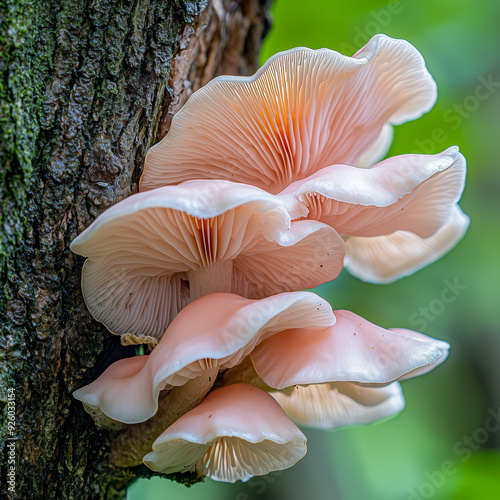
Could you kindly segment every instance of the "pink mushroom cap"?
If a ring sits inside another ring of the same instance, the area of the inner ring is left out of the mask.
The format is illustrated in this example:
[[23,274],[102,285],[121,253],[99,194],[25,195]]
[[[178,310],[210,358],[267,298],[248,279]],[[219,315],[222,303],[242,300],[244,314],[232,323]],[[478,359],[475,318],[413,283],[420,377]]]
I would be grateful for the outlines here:
[[193,94],[173,119],[168,136],[148,151],[140,187],[144,191],[168,184],[177,184],[189,179],[218,178],[255,185],[274,193],[280,192],[292,182],[306,178],[318,170],[333,164],[370,164],[387,150],[391,137],[391,124],[398,124],[417,118],[432,108],[437,96],[436,85],[426,68],[422,56],[410,43],[378,34],[351,58],[328,49],[313,50],[305,48],[297,48],[276,54],[252,77],[218,77]]
[[255,298],[296,289],[310,288],[335,278],[341,270],[345,248],[342,238],[330,227],[315,221],[299,221],[291,224],[284,202],[277,197],[255,187],[218,180],[198,180],[133,195],[110,208],[71,243],[71,251],[87,257],[82,274],[82,288],[85,300],[92,315],[114,333],[160,338],[175,315],[194,298],[212,292],[233,292]]
[[465,185],[466,165],[465,159],[456,146],[436,155],[403,155],[387,159],[372,167],[364,169],[346,165],[336,165],[324,168],[305,179],[293,183],[280,194],[289,196],[293,195],[307,214],[307,218],[323,222],[333,227],[340,235],[371,237],[390,234],[400,230],[409,231],[422,238],[430,237],[449,220],[451,214],[462,194]]
[[335,317],[327,301],[310,292],[289,292],[258,300],[252,300],[228,293],[211,294],[194,301],[183,309],[170,325],[158,345],[150,355],[123,359],[112,364],[97,380],[72,394],[95,412],[100,411],[113,420],[129,424],[143,422],[157,412],[160,391],[183,385],[210,367],[231,368],[237,364],[265,339],[291,327],[306,327],[311,330],[320,330],[335,323]]
[[256,475],[263,475],[272,471],[289,468],[306,454],[306,438],[269,394],[257,388],[244,384],[235,384],[214,391],[198,406],[180,418],[162,433],[153,444],[153,451],[144,457],[144,463],[153,470],[167,474],[174,472],[182,472],[195,469],[215,480],[233,483],[238,480],[245,481]]
[[376,325],[349,311],[339,310],[334,312],[337,322],[321,331],[312,331],[298,328],[278,333],[260,343],[251,354],[251,359],[257,373],[268,386],[278,389],[283,389],[290,386],[344,381],[368,384],[387,384],[416,372],[429,371],[448,356],[449,344],[410,330],[387,330]]

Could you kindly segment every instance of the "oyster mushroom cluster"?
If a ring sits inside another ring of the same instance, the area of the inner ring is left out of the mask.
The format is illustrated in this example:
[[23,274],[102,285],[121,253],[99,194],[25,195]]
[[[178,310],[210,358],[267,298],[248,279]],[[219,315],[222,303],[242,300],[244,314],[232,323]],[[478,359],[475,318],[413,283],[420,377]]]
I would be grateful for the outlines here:
[[111,207],[71,243],[71,251],[87,257],[82,274],[83,296],[92,315],[127,344],[149,344],[150,354],[123,359],[109,366],[97,380],[73,393],[100,425],[120,430],[113,444],[112,462],[123,467],[144,464],[161,473],[194,471],[220,481],[234,482],[292,466],[306,453],[306,437],[294,423],[327,429],[352,424],[364,424],[399,413],[405,405],[399,381],[428,372],[447,358],[449,344],[411,330],[380,328],[350,311],[332,309],[326,300],[311,292],[301,291],[335,279],[344,265],[355,276],[374,283],[387,283],[412,273],[443,255],[461,239],[470,222],[457,205],[465,184],[466,162],[455,146],[437,155],[410,154],[381,161],[392,141],[392,126],[417,118],[433,106],[437,89],[418,51],[408,43],[379,34],[351,58],[330,50],[293,49],[273,56],[253,77],[219,77],[194,93],[174,118],[168,135],[148,152],[139,192]]

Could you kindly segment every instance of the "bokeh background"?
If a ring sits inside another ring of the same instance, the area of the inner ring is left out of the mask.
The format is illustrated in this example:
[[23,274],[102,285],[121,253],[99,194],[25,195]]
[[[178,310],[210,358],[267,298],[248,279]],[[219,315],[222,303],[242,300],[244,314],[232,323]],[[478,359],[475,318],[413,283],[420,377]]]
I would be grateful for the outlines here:
[[[452,343],[449,360],[429,374],[403,383],[407,406],[399,416],[374,425],[352,427],[329,432],[304,429],[308,439],[308,455],[291,469],[234,485],[222,484],[207,480],[188,489],[164,479],[140,480],[129,488],[127,499],[279,500],[419,500],[425,498],[444,500],[495,500],[500,498],[500,429],[500,382],[500,278],[499,274],[500,238],[499,198],[500,193],[500,3],[496,0],[401,0],[393,2],[359,0],[347,2],[320,0],[276,0],[273,9],[274,25],[263,47],[262,62],[275,53],[295,46],[326,47],[351,55],[377,33],[407,39],[419,49],[438,85],[439,99],[433,110],[416,121],[397,127],[389,156],[407,153],[436,153],[457,144],[468,160],[468,181],[460,206],[471,218],[471,226],[463,241],[444,258],[411,276],[389,285],[372,285],[364,283],[343,272],[339,279],[316,290],[336,307],[349,309],[380,325],[413,328]],[[457,299],[446,305],[439,297],[451,282]]]

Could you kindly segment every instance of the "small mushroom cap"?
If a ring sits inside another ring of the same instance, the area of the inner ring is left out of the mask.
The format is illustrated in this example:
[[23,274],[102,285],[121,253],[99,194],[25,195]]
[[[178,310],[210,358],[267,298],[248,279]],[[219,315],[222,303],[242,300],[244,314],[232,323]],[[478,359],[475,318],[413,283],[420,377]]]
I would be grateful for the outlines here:
[[82,287],[85,300],[93,316],[114,333],[141,335],[160,338],[173,317],[190,301],[187,272],[201,270],[221,262],[232,262],[234,267],[233,279],[229,278],[230,291],[249,294],[254,298],[298,288],[310,288],[335,278],[341,270],[345,248],[342,238],[329,227],[320,223],[291,224],[283,201],[255,187],[223,181],[201,181],[187,182],[178,186],[169,186],[150,192],[133,195],[107,210],[86,230],[72,242],[72,252],[88,257],[82,273]]
[[380,153],[387,142],[387,127],[383,138],[379,139],[385,124],[399,124],[419,117],[433,106],[437,95],[435,82],[427,71],[423,58],[410,43],[377,34],[352,58],[328,49],[313,50],[305,48],[297,48],[274,55],[253,77],[218,77],[193,94],[173,119],[169,133],[161,142],[148,151],[140,187],[144,191],[168,184],[178,184],[188,179],[220,178],[254,185],[277,194],[293,181],[307,177],[319,169],[334,164],[354,165],[364,152],[371,151],[370,157]]
[[366,424],[395,415],[404,409],[405,402],[400,384],[396,382],[383,387],[365,387],[349,382],[338,382],[327,384],[318,384],[306,386],[296,386],[288,392],[283,391],[270,393],[286,412],[289,417],[299,424],[316,428],[331,429],[347,425]]
[[335,311],[337,322],[321,331],[311,331],[307,329],[294,329],[280,332],[259,344],[251,354],[251,359],[257,373],[268,386],[281,389],[295,385],[316,384],[325,382],[350,381],[371,384],[386,384],[419,370],[419,374],[433,368],[438,361],[446,358],[450,345],[416,332],[396,330],[386,330],[371,323],[350,311]]
[[185,307],[173,321],[158,345],[150,355],[124,359],[113,364],[94,382],[74,392],[74,396],[85,404],[99,409],[111,419],[129,424],[143,422],[155,414],[158,408],[159,391],[181,385],[201,374],[205,369],[216,366],[224,369],[233,367],[251,352],[258,343],[279,332],[294,326],[320,330],[335,323],[335,317],[328,302],[311,292],[289,292],[258,300],[251,300],[232,294],[221,293],[204,296]]
[[421,238],[410,231],[397,231],[391,234],[375,237],[349,237],[346,241],[346,253],[345,266],[351,274],[364,281],[379,284],[392,282],[400,278],[410,275],[440,258],[455,246],[463,238],[471,220],[461,210],[457,204],[452,210],[449,220],[433,235],[427,238]]
[[[369,237],[391,234],[399,230],[409,231],[422,238],[427,238],[434,234],[449,218],[464,189],[466,172],[466,162],[456,146],[436,155],[403,155],[388,159],[370,168],[362,169],[346,165],[336,165],[322,169],[305,179],[293,183],[281,193],[286,196],[293,194],[296,198],[308,211],[307,218],[321,221],[335,228],[339,235]],[[287,198],[286,203],[291,204]]]
[[158,437],[153,446],[153,451],[144,457],[144,463],[152,470],[166,474],[191,470],[195,467],[202,473],[215,480],[233,483],[238,480],[245,481],[256,475],[263,475],[275,470],[282,470],[292,466],[306,454],[306,438],[269,394],[257,388],[244,384],[235,384],[214,391],[198,406],[180,418]]

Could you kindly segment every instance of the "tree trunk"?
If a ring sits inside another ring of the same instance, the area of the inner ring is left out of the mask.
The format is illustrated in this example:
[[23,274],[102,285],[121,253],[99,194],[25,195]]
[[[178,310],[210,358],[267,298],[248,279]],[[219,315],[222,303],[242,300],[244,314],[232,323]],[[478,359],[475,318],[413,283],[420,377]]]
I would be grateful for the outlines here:
[[134,347],[125,347],[87,312],[80,290],[80,274],[83,260],[69,252],[69,243],[109,206],[136,191],[146,150],[167,133],[171,118],[192,92],[219,74],[251,74],[256,68],[261,41],[269,25],[267,14],[270,0],[204,0],[137,0],[132,2],[111,0],[7,0],[0,3],[1,28],[0,93],[0,151],[1,155],[0,188],[0,256],[1,260],[0,317],[1,333],[0,398],[3,414],[0,436],[2,448],[1,490],[3,498],[44,499],[123,498],[128,484],[140,474],[153,474],[144,467],[134,470],[114,470],[107,464],[111,433],[98,430],[71,393],[96,378],[113,360],[134,354]]

